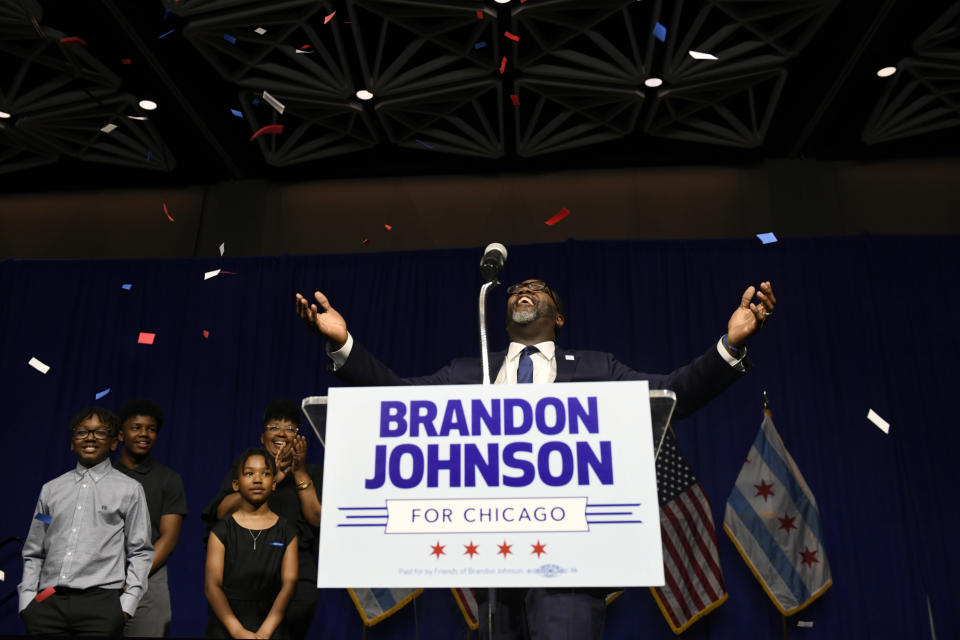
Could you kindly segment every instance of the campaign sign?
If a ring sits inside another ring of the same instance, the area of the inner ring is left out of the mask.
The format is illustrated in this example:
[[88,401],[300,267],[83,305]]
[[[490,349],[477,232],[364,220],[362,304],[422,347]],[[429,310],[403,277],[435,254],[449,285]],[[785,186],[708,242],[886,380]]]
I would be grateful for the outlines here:
[[659,517],[647,382],[333,388],[329,390],[318,582],[320,588],[655,586],[664,585]]

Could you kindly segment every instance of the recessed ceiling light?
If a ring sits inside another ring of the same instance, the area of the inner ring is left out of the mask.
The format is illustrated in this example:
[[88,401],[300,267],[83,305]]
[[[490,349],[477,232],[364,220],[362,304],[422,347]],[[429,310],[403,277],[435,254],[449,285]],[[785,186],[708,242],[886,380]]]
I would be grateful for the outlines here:
[[663,83],[663,80],[659,78],[654,77],[650,77],[644,81],[645,86],[652,88],[660,87]]
[[373,98],[373,93],[365,89],[361,89],[356,92],[356,97],[361,100],[369,100]]
[[151,100],[144,99],[144,100],[139,101],[139,107],[144,110],[151,111],[157,109],[158,106],[157,103]]
[[897,70],[895,66],[888,66],[880,69],[876,72],[877,76],[883,78],[889,77],[895,74]]
[[496,3],[501,4],[506,4],[510,2],[510,0],[495,0]]
[[0,111],[0,118],[10,118],[13,116],[12,115],[6,112],[2,111]]

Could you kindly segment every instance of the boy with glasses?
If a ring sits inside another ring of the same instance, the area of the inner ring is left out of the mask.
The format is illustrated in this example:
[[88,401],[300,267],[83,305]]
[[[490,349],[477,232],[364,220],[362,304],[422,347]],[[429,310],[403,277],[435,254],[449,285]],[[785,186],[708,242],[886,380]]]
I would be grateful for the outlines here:
[[181,476],[170,468],[155,461],[150,454],[163,423],[163,413],[159,406],[150,400],[141,399],[126,403],[119,411],[121,452],[115,462],[115,468],[141,484],[147,500],[151,530],[151,539],[155,553],[149,576],[149,587],[134,616],[125,626],[124,634],[129,637],[168,637],[172,617],[166,564],[178,541],[182,522],[187,513],[187,502]]
[[108,453],[116,449],[118,420],[112,412],[99,406],[79,411],[70,422],[71,450],[76,454],[77,464],[74,469],[43,485],[23,551],[24,564],[23,579],[19,586],[19,612],[29,635],[67,635],[119,637],[127,620],[133,616],[144,593],[153,556],[146,499],[141,485],[112,468]]
[[[264,449],[275,459],[277,468],[276,487],[268,501],[269,509],[297,525],[299,575],[293,599],[287,608],[285,616],[292,640],[304,639],[318,604],[317,575],[317,560],[323,473],[320,465],[306,463],[307,438],[299,434],[300,408],[295,402],[287,398],[278,398],[271,401],[265,411],[260,441]],[[239,508],[242,496],[233,489],[233,476],[229,471],[225,474],[219,493],[204,510],[200,517],[208,530]]]

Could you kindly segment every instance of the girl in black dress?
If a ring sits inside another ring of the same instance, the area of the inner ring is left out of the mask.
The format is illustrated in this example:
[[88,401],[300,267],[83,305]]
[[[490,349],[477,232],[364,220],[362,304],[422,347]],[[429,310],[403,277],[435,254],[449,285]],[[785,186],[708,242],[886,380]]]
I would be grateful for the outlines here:
[[276,461],[262,449],[248,449],[239,459],[234,469],[233,486],[242,499],[239,509],[216,524],[209,534],[205,578],[205,591],[209,606],[206,636],[216,638],[287,638],[284,614],[293,594],[298,575],[296,525],[269,510],[267,500],[275,487]]

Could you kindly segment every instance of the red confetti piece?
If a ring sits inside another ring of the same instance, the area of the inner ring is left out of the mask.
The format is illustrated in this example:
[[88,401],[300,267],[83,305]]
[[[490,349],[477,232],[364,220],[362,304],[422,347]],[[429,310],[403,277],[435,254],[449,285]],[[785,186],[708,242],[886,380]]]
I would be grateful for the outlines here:
[[483,11],[477,10],[479,11],[476,11],[477,18],[481,20],[484,19],[484,15]]
[[128,58],[123,58],[125,59],[121,59],[121,64],[126,65],[131,65],[132,63],[132,59]]
[[328,23],[332,20],[336,13],[336,11],[335,11],[330,14],[326,16],[325,15],[324,24]]
[[209,338],[210,334],[211,333],[207,330],[205,328],[202,332],[205,339]]
[[138,338],[138,344],[142,344],[153,345],[156,335],[155,333],[140,332]]
[[220,270],[220,274],[223,275],[221,274],[237,275],[237,273],[235,272],[224,270]]
[[283,133],[284,126],[277,124],[265,126],[258,130],[253,134],[249,140],[251,142],[262,135],[272,134],[274,135]]
[[384,225],[386,230],[392,230],[392,226],[388,224],[386,224]]
[[171,222],[175,222],[175,220],[170,214],[167,207],[166,203],[163,203],[163,210],[166,216]]
[[566,217],[571,213],[565,206],[555,215],[545,222],[546,225],[550,226],[554,225]]
[[81,38],[77,36],[71,36],[69,37],[64,37],[60,39],[60,43],[67,44],[79,44],[85,46],[87,45],[86,41]]
[[507,62],[507,58],[508,57],[504,56],[501,61],[501,63],[499,69],[500,74],[502,75],[505,71],[506,66]]
[[516,42],[519,42],[520,38],[520,37],[508,31],[504,31],[504,36]]
[[514,106],[519,106],[519,97],[515,94],[511,94],[510,96],[511,102],[512,102]]
[[35,597],[36,602],[41,602],[43,601],[55,593],[54,587],[50,586],[45,589],[39,593]]
[[300,47],[301,50],[306,50],[310,49],[312,45],[310,44],[305,44]]
[[362,245],[366,245],[370,242],[369,238],[364,238],[361,242]]

